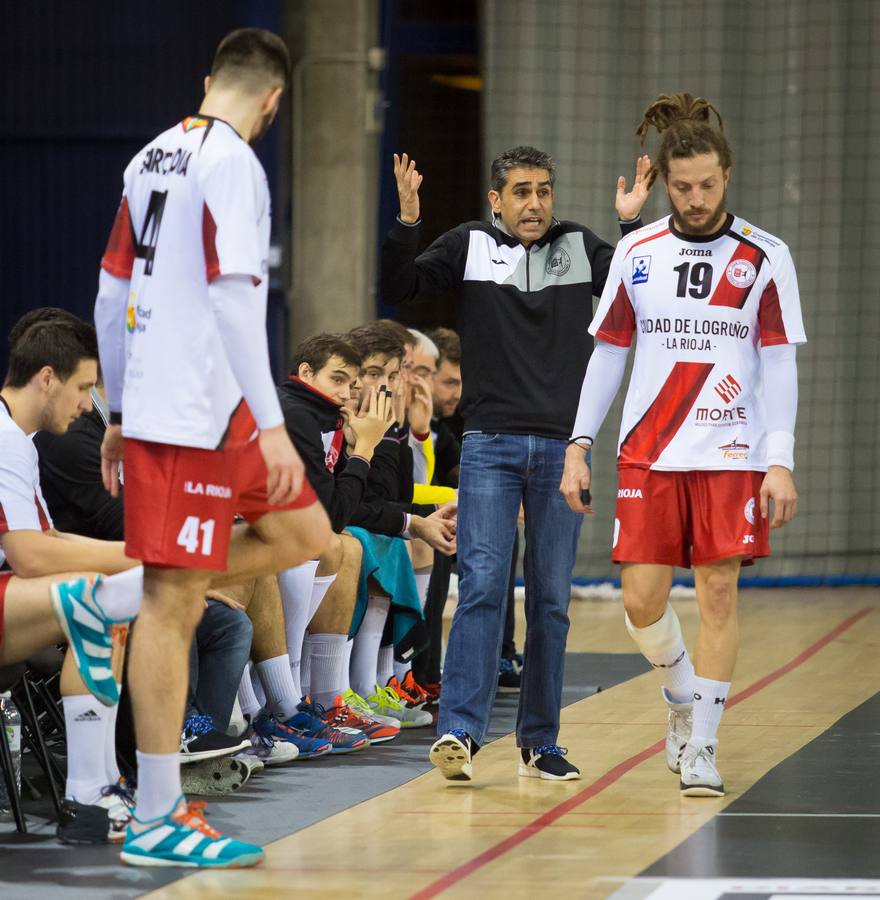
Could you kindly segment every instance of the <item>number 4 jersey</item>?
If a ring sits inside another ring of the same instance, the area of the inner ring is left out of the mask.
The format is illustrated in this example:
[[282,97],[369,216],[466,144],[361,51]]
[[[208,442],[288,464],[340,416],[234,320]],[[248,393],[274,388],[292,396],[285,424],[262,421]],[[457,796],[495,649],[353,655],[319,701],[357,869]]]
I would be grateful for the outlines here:
[[222,444],[242,395],[226,356],[207,289],[210,282],[221,275],[249,275],[257,287],[255,309],[265,310],[270,224],[270,201],[265,172],[250,146],[225,121],[193,115],[158,136],[136,155],[125,170],[123,195],[101,266],[112,275],[130,281],[126,323],[127,358],[122,403],[124,436],[179,446],[214,449]]
[[674,471],[736,469],[766,471],[764,390],[759,353],[760,346],[805,343],[795,270],[786,244],[729,213],[721,230],[709,235],[683,235],[669,217],[629,234],[618,244],[599,306],[589,330],[598,339],[626,348],[637,334],[634,364],[624,407],[618,450],[618,466]]

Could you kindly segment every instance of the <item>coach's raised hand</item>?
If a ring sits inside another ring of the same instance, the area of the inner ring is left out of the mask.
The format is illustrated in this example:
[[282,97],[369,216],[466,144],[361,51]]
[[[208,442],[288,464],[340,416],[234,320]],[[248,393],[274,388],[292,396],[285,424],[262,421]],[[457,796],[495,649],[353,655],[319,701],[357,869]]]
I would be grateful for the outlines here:
[[420,213],[418,191],[423,179],[422,175],[415,169],[415,160],[410,160],[407,154],[403,153],[400,157],[394,153],[394,171],[400,203],[400,212],[399,217],[405,224],[414,224],[420,219]]
[[632,191],[626,192],[626,179],[623,175],[618,178],[615,206],[619,217],[622,221],[630,221],[639,217],[642,208],[648,196],[652,180],[650,176],[652,166],[650,156],[644,155],[638,158]]

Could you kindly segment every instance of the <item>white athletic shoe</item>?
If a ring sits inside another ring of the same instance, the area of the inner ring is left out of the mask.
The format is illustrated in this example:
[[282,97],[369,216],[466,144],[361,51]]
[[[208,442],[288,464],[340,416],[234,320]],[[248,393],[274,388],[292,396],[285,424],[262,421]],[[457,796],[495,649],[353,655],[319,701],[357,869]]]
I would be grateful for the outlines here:
[[661,688],[661,692],[668,709],[667,727],[665,742],[665,750],[667,766],[671,772],[678,774],[680,770],[680,758],[685,746],[691,737],[693,717],[693,703],[679,703],[673,702],[665,688]]
[[445,779],[452,781],[472,781],[472,742],[467,733],[459,729],[454,729],[443,735],[432,745],[429,756],[431,763],[438,768]]
[[716,766],[716,756],[717,740],[698,742],[689,740],[681,754],[680,763],[681,770],[680,779],[681,796],[704,797],[719,797],[725,795],[723,782]]
[[264,767],[269,767],[283,765],[294,761],[299,756],[299,750],[293,743],[260,736],[252,730],[248,736],[251,746],[240,753],[236,754],[236,758],[253,759],[260,761]]

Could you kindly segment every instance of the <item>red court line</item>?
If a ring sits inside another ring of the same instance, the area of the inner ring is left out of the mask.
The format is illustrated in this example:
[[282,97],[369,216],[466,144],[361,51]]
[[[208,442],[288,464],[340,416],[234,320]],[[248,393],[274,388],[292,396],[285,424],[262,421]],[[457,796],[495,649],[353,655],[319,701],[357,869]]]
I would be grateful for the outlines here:
[[[584,789],[551,809],[495,845],[458,867],[448,872],[421,890],[411,896],[410,900],[427,900],[438,895],[498,858],[555,822],[572,810],[603,791],[641,763],[662,750],[666,739],[662,739],[620,763]],[[871,608],[864,608],[843,621],[831,631],[784,665],[760,679],[728,700],[727,709],[750,697],[801,665],[871,612]]]

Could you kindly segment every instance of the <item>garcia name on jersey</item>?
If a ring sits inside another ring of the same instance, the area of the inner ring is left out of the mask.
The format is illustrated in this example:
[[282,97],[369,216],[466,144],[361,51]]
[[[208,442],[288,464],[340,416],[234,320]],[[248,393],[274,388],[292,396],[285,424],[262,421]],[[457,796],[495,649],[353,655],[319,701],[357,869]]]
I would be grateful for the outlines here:
[[736,469],[766,471],[766,429],[759,347],[806,343],[796,277],[789,249],[782,241],[729,213],[719,231],[708,235],[686,235],[677,230],[670,216],[623,237],[616,250],[603,294],[589,330],[597,339],[628,348],[637,334],[634,365],[624,407],[618,449],[618,466],[674,471]]

